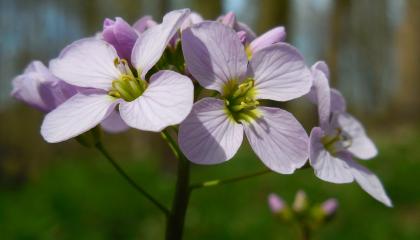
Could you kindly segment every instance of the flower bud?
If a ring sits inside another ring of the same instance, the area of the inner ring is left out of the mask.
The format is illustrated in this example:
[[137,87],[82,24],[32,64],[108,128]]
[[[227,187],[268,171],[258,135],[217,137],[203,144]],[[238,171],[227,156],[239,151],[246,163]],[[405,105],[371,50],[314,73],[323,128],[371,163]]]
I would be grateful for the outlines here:
[[131,53],[134,45],[138,37],[138,35],[136,32],[126,21],[119,17],[114,20],[108,19],[104,19],[102,36],[104,40],[114,46],[117,51],[119,57],[127,60],[127,61],[131,60]]
[[249,47],[252,52],[253,53],[264,48],[276,43],[284,41],[286,37],[286,32],[284,27],[277,27],[270,30],[262,35],[251,42]]
[[308,206],[308,200],[306,194],[303,190],[299,190],[296,194],[294,202],[292,207],[294,211],[298,212],[302,212],[306,210]]
[[336,199],[332,198],[327,200],[321,204],[321,208],[323,212],[327,218],[331,217],[336,213],[338,206],[338,201]]
[[270,208],[273,213],[278,213],[282,211],[285,207],[285,204],[282,198],[281,198],[277,195],[273,193],[270,193],[268,197],[268,203]]

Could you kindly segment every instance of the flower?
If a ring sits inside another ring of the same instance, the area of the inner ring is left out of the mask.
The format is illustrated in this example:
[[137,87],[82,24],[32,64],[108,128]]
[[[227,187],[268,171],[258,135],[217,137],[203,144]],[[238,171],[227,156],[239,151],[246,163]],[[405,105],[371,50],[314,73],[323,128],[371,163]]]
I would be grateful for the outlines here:
[[146,75],[159,59],[172,37],[188,15],[189,10],[185,9],[170,12],[164,16],[162,23],[147,30],[138,38],[133,48],[131,60],[134,69],[130,68],[126,60],[119,57],[114,47],[105,41],[91,38],[76,41],[64,49],[58,58],[50,63],[51,72],[68,83],[85,89],[85,91],[78,93],[50,113],[46,115],[41,128],[41,133],[47,142],[60,142],[74,137],[92,128],[115,112],[115,107],[119,105],[118,111],[122,119],[128,126],[142,130],[151,131],[160,131],[167,126],[178,124],[187,116],[191,109],[193,101],[193,86],[189,78],[173,71],[165,70],[155,72],[146,82]]
[[13,88],[11,95],[15,98],[43,112],[49,112],[65,101],[76,93],[76,88],[70,85],[51,74],[48,68],[40,61],[32,61],[26,68],[22,74],[14,78],[12,82]]
[[218,22],[203,22],[184,31],[182,37],[182,47],[188,70],[201,86],[208,89],[215,90],[220,94],[220,99],[209,97],[204,98],[195,103],[191,112],[180,126],[179,133],[179,141],[180,147],[188,159],[195,163],[202,164],[215,164],[224,162],[232,158],[242,143],[244,131],[252,148],[266,166],[276,172],[288,174],[293,173],[295,169],[303,166],[307,158],[308,138],[307,134],[299,122],[289,112],[276,108],[260,106],[259,99],[269,99],[279,101],[285,101],[296,98],[305,94],[309,91],[311,83],[311,75],[301,56],[294,47],[284,43],[274,44],[255,53],[249,63],[243,46],[234,30]]
[[308,97],[318,104],[318,110],[320,127],[314,127],[311,132],[310,137],[310,150],[309,159],[317,177],[323,180],[334,183],[349,183],[355,181],[369,194],[374,198],[388,206],[392,206],[391,201],[387,195],[378,177],[366,168],[353,160],[353,156],[362,159],[370,159],[377,155],[377,150],[374,144],[368,137],[361,123],[352,116],[345,112],[345,102],[341,94],[336,90],[329,88],[328,77],[328,66],[323,62],[316,62],[312,68],[312,72],[314,81],[312,90]]

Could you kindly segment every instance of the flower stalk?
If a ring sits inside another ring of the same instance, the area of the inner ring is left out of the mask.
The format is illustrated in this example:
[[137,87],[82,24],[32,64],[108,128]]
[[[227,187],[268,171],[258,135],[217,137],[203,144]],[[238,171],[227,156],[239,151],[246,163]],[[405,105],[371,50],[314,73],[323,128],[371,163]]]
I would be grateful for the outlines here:
[[161,203],[143,188],[140,186],[129,176],[127,174],[110,155],[102,143],[102,142],[98,141],[95,146],[98,151],[106,158],[122,177],[137,191],[141,194],[152,203],[167,216],[169,215],[169,210]]

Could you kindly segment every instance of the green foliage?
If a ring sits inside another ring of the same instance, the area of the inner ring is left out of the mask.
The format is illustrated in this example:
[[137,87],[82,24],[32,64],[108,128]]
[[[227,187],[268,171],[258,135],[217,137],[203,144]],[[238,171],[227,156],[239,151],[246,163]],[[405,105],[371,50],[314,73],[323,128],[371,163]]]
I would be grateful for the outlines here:
[[[330,197],[336,197],[340,204],[335,220],[313,235],[318,239],[420,239],[420,195],[416,173],[420,171],[419,154],[420,131],[402,135],[396,144],[396,133],[391,136],[376,137],[380,150],[380,156],[366,164],[381,177],[396,207],[389,209],[372,199],[355,184],[337,185],[326,183],[315,178],[311,169],[300,170],[294,175],[279,175],[274,173],[243,181],[210,188],[198,189],[193,192],[187,218],[185,239],[297,239],[298,230],[284,224],[273,216],[267,205],[267,196],[271,191],[281,194],[288,203],[292,201],[297,190],[303,189],[314,202],[320,202]],[[78,158],[68,158],[66,154],[61,154],[57,160],[41,171],[38,177],[32,177],[22,188],[11,190],[1,189],[0,194],[0,239],[163,239],[165,219],[157,209],[129,186],[102,157],[88,158],[84,151]],[[174,184],[174,176],[161,169],[157,156],[145,156],[144,159],[117,159],[134,179],[161,199],[169,206]],[[207,180],[234,176],[253,171],[263,167],[247,146],[243,147],[239,154],[231,161],[225,164],[214,166],[192,166],[192,183]]]

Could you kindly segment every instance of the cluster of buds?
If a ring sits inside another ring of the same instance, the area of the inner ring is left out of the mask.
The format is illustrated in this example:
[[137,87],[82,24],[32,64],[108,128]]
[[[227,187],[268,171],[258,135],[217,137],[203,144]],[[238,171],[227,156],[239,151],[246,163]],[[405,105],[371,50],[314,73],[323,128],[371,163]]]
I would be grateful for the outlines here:
[[301,229],[305,229],[305,231],[313,231],[317,229],[327,223],[334,219],[338,206],[338,202],[335,198],[331,198],[321,203],[310,203],[310,202],[305,192],[300,189],[296,194],[293,202],[290,207],[281,197],[276,194],[272,193],[268,195],[268,204],[271,211],[278,219],[285,223],[298,224]]

